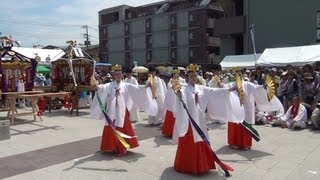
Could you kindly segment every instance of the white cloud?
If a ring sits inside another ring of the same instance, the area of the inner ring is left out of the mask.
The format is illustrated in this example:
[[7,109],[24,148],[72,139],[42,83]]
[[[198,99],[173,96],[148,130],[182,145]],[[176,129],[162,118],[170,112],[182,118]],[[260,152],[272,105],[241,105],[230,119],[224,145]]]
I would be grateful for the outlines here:
[[[78,0],[64,1],[60,0],[54,1],[30,0],[26,1],[16,0],[12,0],[9,2],[7,1],[2,4],[0,15],[0,30],[6,35],[11,34],[19,40],[23,46],[31,46],[34,44],[49,45],[47,44],[58,45],[65,45],[65,41],[71,39],[77,40],[77,42],[83,42],[84,38],[81,34],[86,32],[79,26],[81,25],[88,25],[93,28],[89,28],[89,34],[92,35],[92,44],[98,44],[98,32],[96,31],[98,28],[98,12],[103,9],[124,4],[135,6],[157,2],[160,0],[90,0]],[[74,27],[65,27],[61,25],[79,25]],[[3,21],[4,17],[6,17],[8,21]]]

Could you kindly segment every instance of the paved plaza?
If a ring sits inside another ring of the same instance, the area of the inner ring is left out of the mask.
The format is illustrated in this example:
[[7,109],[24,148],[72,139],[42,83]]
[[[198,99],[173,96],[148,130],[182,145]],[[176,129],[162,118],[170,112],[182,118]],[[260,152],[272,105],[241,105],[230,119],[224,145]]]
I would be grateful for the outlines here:
[[[11,139],[0,141],[0,179],[21,180],[52,180],[60,179],[64,180],[89,179],[95,180],[156,179],[168,180],[191,179],[250,179],[254,180],[261,179],[271,180],[276,179],[294,179],[298,180],[307,179],[320,179],[320,132],[307,129],[298,131],[265,126],[255,126],[261,137],[261,141],[253,144],[252,150],[235,150],[228,147],[226,143],[227,133],[226,125],[215,124],[209,123],[209,129],[210,141],[215,151],[221,160],[232,166],[234,170],[229,178],[224,177],[223,171],[219,168],[201,176],[197,176],[178,173],[173,168],[176,146],[171,144],[171,140],[161,136],[160,127],[145,127],[147,120],[142,111],[140,121],[133,124],[139,139],[140,147],[131,150],[126,156],[122,157],[112,154],[99,152],[100,141],[104,123],[103,121],[89,119],[89,110],[84,109],[80,112],[79,116],[72,115],[66,110],[56,110],[51,113],[44,113],[44,121],[33,121],[32,117],[26,116],[17,120],[15,125],[11,127]],[[5,116],[5,112],[1,112],[0,117]]]

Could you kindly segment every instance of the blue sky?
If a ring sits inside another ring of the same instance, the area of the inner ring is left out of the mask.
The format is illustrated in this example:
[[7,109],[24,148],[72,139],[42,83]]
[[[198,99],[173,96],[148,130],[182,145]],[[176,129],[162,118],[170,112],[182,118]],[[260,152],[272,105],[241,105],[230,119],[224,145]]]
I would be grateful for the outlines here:
[[88,25],[91,44],[98,44],[98,11],[106,8],[124,4],[135,6],[156,2],[160,0],[12,0],[1,2],[0,19],[0,32],[2,32],[1,36],[7,36],[11,35],[16,40],[20,42],[21,46],[27,47],[31,47],[34,45],[39,45],[43,46],[50,45],[64,46],[66,40],[74,40],[83,45],[85,29],[80,27],[83,25]]

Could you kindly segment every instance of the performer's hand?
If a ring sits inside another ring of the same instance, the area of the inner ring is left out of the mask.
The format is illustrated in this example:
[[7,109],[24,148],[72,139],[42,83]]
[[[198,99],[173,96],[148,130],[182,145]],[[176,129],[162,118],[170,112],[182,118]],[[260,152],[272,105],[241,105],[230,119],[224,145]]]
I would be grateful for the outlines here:
[[146,83],[146,87],[151,87],[151,83],[149,81]]
[[263,87],[265,89],[267,89],[267,84],[264,84]]
[[229,89],[230,92],[233,91],[237,90],[237,86],[234,86],[230,88]]
[[182,96],[182,92],[180,90],[176,92],[176,94],[180,99]]

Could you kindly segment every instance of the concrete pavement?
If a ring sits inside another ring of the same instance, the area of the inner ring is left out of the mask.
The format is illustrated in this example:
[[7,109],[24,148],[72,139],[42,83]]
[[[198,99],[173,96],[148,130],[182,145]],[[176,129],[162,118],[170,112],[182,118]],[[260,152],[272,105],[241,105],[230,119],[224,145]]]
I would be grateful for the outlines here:
[[173,165],[177,146],[171,144],[171,140],[160,135],[160,129],[144,127],[147,122],[146,117],[143,113],[140,121],[134,125],[139,135],[139,147],[131,150],[127,156],[122,157],[112,154],[99,152],[99,142],[104,122],[90,119],[88,115],[88,110],[82,110],[79,117],[69,115],[69,111],[63,110],[55,110],[50,114],[45,112],[44,121],[32,121],[32,117],[23,117],[23,120],[17,120],[17,124],[11,127],[11,140],[0,141],[0,173],[0,177],[12,180],[23,179],[71,179],[99,179],[103,180],[112,179],[227,179],[269,179],[320,179],[320,131],[312,131],[308,129],[299,131],[263,126],[255,126],[261,136],[261,141],[253,144],[252,150],[235,150],[228,147],[226,143],[226,125],[209,124],[209,134],[211,143],[215,151],[221,160],[232,166],[234,170],[230,178],[225,178],[220,168],[202,176],[196,176],[174,172]]

